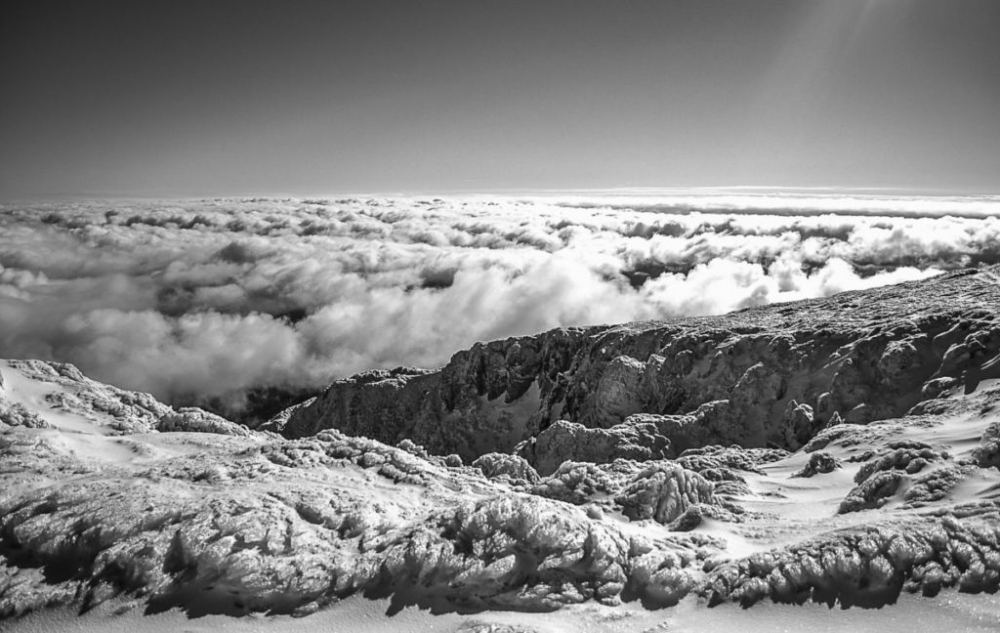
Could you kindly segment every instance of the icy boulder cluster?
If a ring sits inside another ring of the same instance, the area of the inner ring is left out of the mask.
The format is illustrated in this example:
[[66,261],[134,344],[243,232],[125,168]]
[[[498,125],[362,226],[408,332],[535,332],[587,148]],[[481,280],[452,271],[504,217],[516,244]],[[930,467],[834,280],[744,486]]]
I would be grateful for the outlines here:
[[[492,608],[547,609],[588,600],[619,602],[628,586],[641,593],[647,590],[640,580],[670,569],[670,583],[655,590],[666,595],[683,595],[696,585],[701,563],[719,551],[719,543],[701,536],[663,535],[647,542],[628,535],[612,522],[595,521],[578,507],[492,483],[474,468],[453,468],[377,442],[327,431],[311,439],[260,445],[247,438],[222,436],[215,450],[138,464],[64,483],[41,494],[6,496],[0,504],[0,546],[6,564],[0,577],[0,613],[9,615],[54,604],[79,604],[86,609],[121,594],[145,601],[153,611],[179,606],[190,614],[263,612],[304,614],[356,592],[393,596],[398,605],[415,604],[449,609]],[[675,477],[657,481],[654,494],[661,507],[683,507],[694,494],[711,495],[704,481],[694,487]],[[122,488],[125,473],[133,484]]]
[[914,475],[920,472],[932,462],[946,458],[948,454],[940,454],[924,443],[908,441],[890,443],[879,453],[861,467],[855,476],[856,486],[842,503],[839,510],[841,513],[850,512],[882,506],[890,500],[908,479],[907,475]]
[[903,591],[933,596],[945,588],[954,588],[973,593],[995,593],[1000,587],[1000,510],[994,505],[974,505],[907,520],[890,521],[878,526],[829,534],[820,539],[783,549],[752,555],[744,559],[727,563],[712,571],[702,589],[711,602],[734,601],[749,606],[764,598],[800,604],[809,600],[845,606],[880,606],[894,602]]
[[5,399],[0,399],[0,424],[0,428],[9,427],[42,428],[49,428],[52,426],[45,419],[19,402],[10,402]]

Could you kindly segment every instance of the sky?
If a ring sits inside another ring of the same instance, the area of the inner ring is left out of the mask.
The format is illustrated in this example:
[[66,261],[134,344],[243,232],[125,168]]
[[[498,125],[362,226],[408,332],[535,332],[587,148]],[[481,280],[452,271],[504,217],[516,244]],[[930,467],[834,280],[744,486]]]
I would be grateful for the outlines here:
[[0,200],[56,196],[181,196],[282,193],[484,191],[597,188],[746,186],[875,188],[960,193],[1000,192],[1000,2],[993,0],[770,0],[546,1],[296,2],[160,0],[64,2],[5,2],[0,28]]

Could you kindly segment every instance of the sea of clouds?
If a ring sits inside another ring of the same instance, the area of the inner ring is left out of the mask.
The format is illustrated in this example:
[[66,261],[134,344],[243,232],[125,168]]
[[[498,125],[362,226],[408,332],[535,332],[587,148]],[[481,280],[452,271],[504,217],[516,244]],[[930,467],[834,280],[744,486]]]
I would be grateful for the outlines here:
[[250,387],[321,387],[334,379],[373,367],[440,366],[456,351],[480,341],[568,326],[709,314],[921,278],[949,269],[1000,262],[1000,199],[744,194],[538,196],[533,198],[472,196],[447,198],[257,199],[10,204],[0,207],[0,357],[49,359],[75,363],[92,377],[182,404],[215,397],[237,402]]

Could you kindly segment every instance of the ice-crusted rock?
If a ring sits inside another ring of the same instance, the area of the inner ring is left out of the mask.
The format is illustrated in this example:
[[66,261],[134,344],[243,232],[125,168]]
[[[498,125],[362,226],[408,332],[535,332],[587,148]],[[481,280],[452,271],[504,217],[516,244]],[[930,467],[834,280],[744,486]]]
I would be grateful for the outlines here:
[[781,449],[761,448],[745,448],[738,446],[730,446],[710,445],[704,447],[686,450],[675,461],[686,468],[703,474],[708,470],[726,468],[761,474],[761,466],[781,460],[790,454],[786,451]]
[[841,514],[880,507],[888,503],[901,487],[906,478],[901,472],[891,471],[879,471],[863,480],[859,485],[850,491],[845,499],[841,503],[837,511]]
[[947,459],[947,455],[934,450],[931,446],[923,442],[909,441],[896,441],[891,443],[878,454],[877,458],[870,461],[860,468],[855,477],[855,483],[861,483],[875,473],[880,471],[897,470],[902,470],[909,474],[913,474],[919,472],[932,461]]
[[19,402],[10,402],[4,399],[0,396],[0,429],[4,425],[11,427],[40,428],[52,428],[50,424],[36,412],[32,411]]
[[800,404],[793,399],[789,401],[782,418],[781,429],[782,437],[785,445],[792,449],[797,449],[811,440],[822,427],[822,423],[817,423],[812,407],[807,404]]
[[522,455],[526,455],[542,475],[553,473],[564,461],[571,460],[607,463],[619,458],[640,461],[658,460],[667,456],[670,441],[659,433],[657,425],[637,419],[629,418],[626,422],[606,428],[588,428],[579,423],[557,421],[518,448]]
[[623,462],[616,462],[612,464],[597,464],[585,462],[566,461],[562,463],[556,471],[542,480],[531,490],[533,494],[578,505],[582,505],[599,499],[612,498],[622,490],[636,470],[636,465]]
[[974,472],[970,467],[948,462],[917,477],[912,477],[908,487],[903,496],[904,508],[918,508],[946,499],[955,487]]
[[881,526],[841,532],[779,550],[761,553],[715,568],[700,591],[714,603],[729,600],[749,606],[765,598],[781,602],[803,603],[808,600],[843,605],[880,606],[893,603],[903,591],[933,596],[944,588],[955,587],[970,593],[995,592],[1000,588],[1000,515],[994,505],[965,507],[956,512],[943,512],[927,517],[915,517]]
[[155,430],[162,432],[185,432],[210,433],[224,435],[249,436],[253,433],[245,427],[225,419],[219,416],[195,407],[188,407],[166,414],[155,423]]
[[650,465],[635,475],[624,490],[614,500],[622,507],[624,515],[633,520],[652,519],[660,523],[667,524],[681,516],[691,505],[713,502],[713,485],[699,475],[680,466],[667,462],[660,462]]
[[396,444],[397,447],[411,454],[424,459],[430,459],[431,457],[424,447],[408,439],[404,439]]
[[695,473],[689,472],[668,461],[646,462],[618,459],[611,463],[565,462],[552,474],[527,490],[532,494],[584,507],[591,518],[598,519],[610,515],[636,520],[651,518],[666,525],[671,531],[686,531],[696,528],[705,517],[728,522],[739,522],[743,509],[737,505],[714,495],[714,486]]
[[809,460],[801,470],[792,475],[794,477],[808,478],[816,475],[829,473],[842,467],[839,461],[832,455],[823,451],[818,451],[811,454]]
[[980,440],[980,446],[973,451],[973,457],[981,467],[989,467],[1000,468],[1000,420],[990,423],[983,433]]
[[995,307],[1000,301],[1000,287],[985,274],[970,270],[884,288],[845,293],[828,298],[752,308],[722,316],[606,327],[572,328],[480,344],[457,354],[438,371],[398,370],[368,373],[333,384],[318,400],[291,413],[283,434],[298,438],[330,426],[393,443],[407,436],[436,454],[456,453],[467,461],[489,452],[507,452],[563,421],[609,430],[637,414],[660,416],[656,432],[670,441],[673,452],[714,444],[798,449],[825,427],[839,423],[860,424],[899,417],[921,401],[948,393],[943,385],[961,385],[971,392],[985,377],[1000,372],[1000,328]]
[[[910,481],[909,475],[919,473],[932,462],[948,458],[947,454],[938,453],[925,443],[910,441],[890,442],[887,447],[860,468],[855,476],[855,482],[859,485],[852,490],[840,505],[839,512],[844,513],[880,507],[888,502],[900,490],[904,483]],[[935,500],[941,498],[944,494],[932,494],[927,487],[946,490],[954,485],[955,480],[949,485],[942,481],[929,480],[923,484],[924,493],[911,491],[910,502]]]
[[519,456],[499,453],[489,453],[478,458],[470,464],[475,468],[480,469],[485,476],[490,479],[504,478],[516,485],[532,484],[539,482],[539,475],[526,460]]

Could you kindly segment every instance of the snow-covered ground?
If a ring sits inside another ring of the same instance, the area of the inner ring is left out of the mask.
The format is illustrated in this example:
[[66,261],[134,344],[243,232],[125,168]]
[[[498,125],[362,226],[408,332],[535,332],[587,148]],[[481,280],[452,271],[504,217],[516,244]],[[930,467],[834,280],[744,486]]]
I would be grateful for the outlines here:
[[[176,630],[499,631],[911,630],[995,630],[1000,604],[996,592],[1000,560],[996,501],[1000,493],[1000,470],[973,465],[985,428],[999,419],[1000,383],[986,380],[973,394],[953,393],[942,413],[831,428],[814,443],[841,465],[830,472],[796,477],[818,449],[758,464],[753,470],[730,469],[746,486],[725,496],[726,507],[742,509],[738,516],[710,512],[692,528],[678,532],[652,519],[629,521],[614,494],[594,492],[581,507],[551,499],[553,478],[530,487],[504,475],[490,480],[477,468],[449,466],[411,446],[402,450],[326,432],[316,440],[285,440],[268,433],[229,434],[155,430],[173,412],[152,400],[90,381],[68,366],[12,361],[0,365],[4,407],[35,411],[50,427],[3,426],[3,550],[8,566],[0,584],[6,631]],[[860,469],[883,453],[897,455],[900,445],[929,456],[918,469],[902,456],[885,469],[909,468],[901,486],[876,499],[877,510],[842,511]],[[962,470],[957,482],[923,504],[910,494],[940,471]],[[878,576],[858,556],[887,556],[903,576],[881,578],[889,589],[878,593]],[[821,603],[775,604],[766,598],[800,601],[797,581]],[[759,569],[765,559],[786,578],[778,585]],[[802,556],[812,552],[816,568],[802,571]],[[664,608],[667,593],[681,598],[676,606]],[[713,585],[722,603],[709,608]],[[958,538],[972,545],[963,555]]]
[[885,633],[913,633],[917,631],[952,631],[956,633],[994,633],[1000,621],[1000,597],[954,593],[931,600],[904,594],[896,604],[877,609],[842,609],[809,603],[802,605],[762,604],[747,610],[732,604],[706,609],[693,597],[668,610],[648,611],[636,605],[609,607],[598,605],[571,606],[552,613],[499,612],[465,615],[453,613],[435,615],[411,606],[392,616],[386,616],[387,601],[350,597],[329,610],[304,618],[258,615],[238,619],[225,616],[208,616],[192,619],[179,610],[145,616],[136,609],[117,614],[111,609],[101,609],[81,617],[69,609],[32,615],[8,624],[10,633],[45,633],[56,632],[97,633],[266,633],[274,631],[285,633],[474,633],[514,633],[520,631],[536,633],[698,633],[734,631],[762,633],[809,631],[819,633],[856,633],[864,630]]

